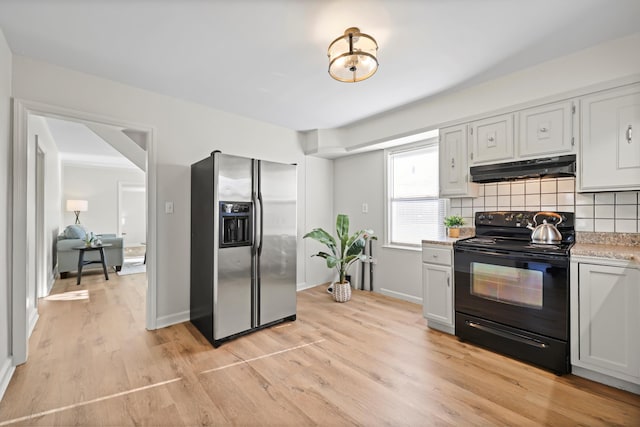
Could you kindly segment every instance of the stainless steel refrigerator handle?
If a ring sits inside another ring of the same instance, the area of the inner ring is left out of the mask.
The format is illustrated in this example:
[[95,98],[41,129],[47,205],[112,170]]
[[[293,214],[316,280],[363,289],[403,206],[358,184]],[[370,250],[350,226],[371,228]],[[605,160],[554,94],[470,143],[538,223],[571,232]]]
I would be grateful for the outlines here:
[[258,199],[260,207],[260,215],[259,219],[260,225],[259,233],[260,235],[260,239],[257,252],[258,256],[261,256],[263,247],[263,222],[264,218],[263,211],[263,203],[262,194],[260,190],[259,189],[258,195]]
[[254,206],[253,229],[253,240],[252,251],[254,255],[258,253],[258,240],[259,232],[258,230],[260,225],[258,219],[261,215],[261,211],[259,209],[258,204],[259,206],[257,195],[255,192],[252,195],[252,201]]

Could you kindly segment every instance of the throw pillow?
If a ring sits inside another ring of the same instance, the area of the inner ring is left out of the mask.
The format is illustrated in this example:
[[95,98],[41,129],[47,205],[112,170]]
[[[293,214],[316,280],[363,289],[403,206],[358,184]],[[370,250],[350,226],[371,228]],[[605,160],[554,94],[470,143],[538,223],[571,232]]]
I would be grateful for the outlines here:
[[65,238],[70,239],[85,239],[87,233],[86,231],[82,226],[78,225],[70,225],[65,228],[63,235],[64,234]]

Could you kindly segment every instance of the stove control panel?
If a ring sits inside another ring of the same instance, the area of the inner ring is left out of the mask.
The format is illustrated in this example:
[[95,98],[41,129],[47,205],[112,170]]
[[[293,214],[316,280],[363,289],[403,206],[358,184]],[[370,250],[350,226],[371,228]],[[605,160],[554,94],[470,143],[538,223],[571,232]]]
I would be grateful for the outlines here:
[[[477,212],[475,216],[475,223],[476,227],[481,226],[506,227],[523,228],[530,224],[534,226],[542,224],[544,219],[550,224],[559,225],[560,228],[568,227],[573,228],[574,224],[574,213],[568,212],[526,211],[490,211],[488,212]],[[560,216],[561,220],[557,217]]]

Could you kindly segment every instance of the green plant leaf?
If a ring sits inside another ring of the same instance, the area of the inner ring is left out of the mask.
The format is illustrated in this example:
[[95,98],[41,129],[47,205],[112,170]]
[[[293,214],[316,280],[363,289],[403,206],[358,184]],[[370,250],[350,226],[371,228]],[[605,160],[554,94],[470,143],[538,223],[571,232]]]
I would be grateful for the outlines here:
[[327,232],[321,228],[316,228],[309,232],[310,233],[305,234],[303,238],[311,238],[332,248],[332,252],[336,253],[335,252],[336,242],[333,236],[332,236]]
[[325,259],[327,264],[327,267],[332,268],[336,267],[336,264],[337,266],[339,260],[333,255],[329,254],[325,252],[319,252],[316,254],[312,255],[312,257],[317,256]]
[[365,247],[366,243],[365,239],[360,237],[351,244],[348,248],[346,253],[347,257],[353,255],[357,255],[361,253]]
[[338,214],[336,222],[336,230],[339,241],[346,241],[348,237],[349,225],[349,219],[347,215],[342,214]]

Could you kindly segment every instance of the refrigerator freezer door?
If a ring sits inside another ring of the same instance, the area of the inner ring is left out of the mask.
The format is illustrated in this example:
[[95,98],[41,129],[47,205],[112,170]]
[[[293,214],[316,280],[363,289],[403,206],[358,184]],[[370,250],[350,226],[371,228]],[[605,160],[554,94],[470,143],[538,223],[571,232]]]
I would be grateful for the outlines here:
[[214,153],[217,176],[216,188],[218,201],[228,201],[251,202],[252,182],[252,163],[251,159],[227,155],[216,152]]
[[259,253],[259,264],[260,278],[258,291],[259,295],[259,325],[264,325],[296,314],[296,208],[297,186],[296,165],[291,165],[260,161],[260,175],[261,209],[263,217],[262,236]]
[[252,296],[251,281],[251,247],[245,247],[218,248],[218,270],[217,285],[214,291],[214,339],[219,340],[232,335],[249,330],[252,326],[251,307]]
[[[251,259],[252,255],[250,246],[238,247],[220,247],[219,224],[216,223],[214,241],[215,252],[214,261],[214,339],[219,340],[235,334],[249,330],[252,326],[252,278]],[[216,190],[214,196],[214,204],[216,208],[215,221],[219,221],[219,202],[226,200],[250,202],[252,193],[252,160],[243,158],[214,153],[214,186]]]

